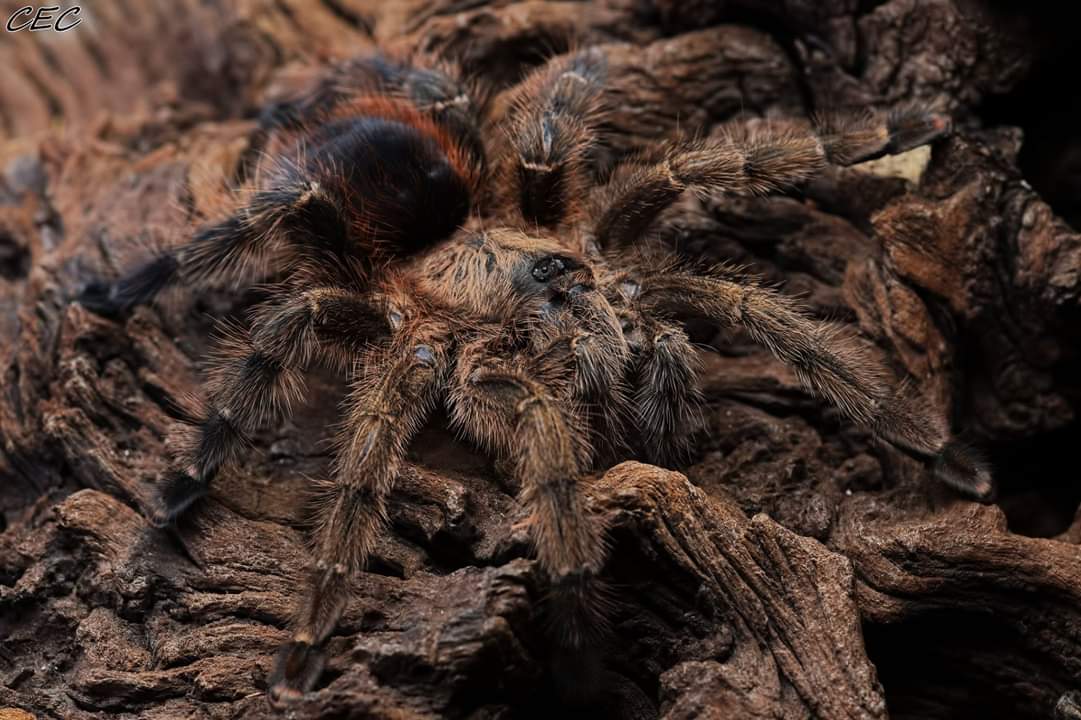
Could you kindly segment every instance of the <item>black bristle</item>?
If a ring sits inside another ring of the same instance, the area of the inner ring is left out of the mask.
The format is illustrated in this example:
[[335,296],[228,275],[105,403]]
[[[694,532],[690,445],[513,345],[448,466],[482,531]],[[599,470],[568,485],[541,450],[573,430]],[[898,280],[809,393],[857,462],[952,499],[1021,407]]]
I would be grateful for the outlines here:
[[79,295],[76,300],[89,310],[103,316],[117,318],[126,316],[137,306],[152,300],[161,290],[175,280],[179,266],[176,256],[170,254],[164,254],[147,263],[131,274],[113,283],[98,281],[87,285]]

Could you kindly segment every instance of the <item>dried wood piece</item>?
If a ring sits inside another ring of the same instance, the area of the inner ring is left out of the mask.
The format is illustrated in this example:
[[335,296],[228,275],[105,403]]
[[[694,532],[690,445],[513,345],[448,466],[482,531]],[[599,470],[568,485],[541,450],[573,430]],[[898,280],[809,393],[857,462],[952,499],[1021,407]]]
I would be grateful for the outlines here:
[[[660,676],[662,709],[666,718],[724,717],[769,718],[887,718],[884,699],[864,650],[855,600],[851,563],[813,540],[794,534],[762,514],[748,519],[736,505],[711,498],[679,474],[636,463],[624,463],[610,470],[593,490],[612,520],[617,568],[625,566],[618,556],[643,558],[662,568],[668,591],[655,598],[651,581],[630,586],[630,595],[651,613],[681,619],[685,625],[671,630],[694,633],[690,619],[707,613],[707,631],[724,639],[696,638],[669,647],[671,667]],[[644,622],[633,616],[624,620],[624,626]],[[612,582],[625,587],[617,570]]]
[[894,713],[940,719],[957,715],[957,686],[982,687],[982,691],[964,702],[964,712],[992,715],[1012,713],[1020,717],[1050,716],[1064,693],[1081,683],[1081,597],[1077,578],[1081,572],[1081,553],[1076,545],[1052,540],[1029,538],[1007,532],[1005,517],[999,509],[960,502],[921,517],[876,515],[861,500],[846,507],[830,545],[850,559],[856,569],[858,605],[868,627],[869,651],[878,665]]

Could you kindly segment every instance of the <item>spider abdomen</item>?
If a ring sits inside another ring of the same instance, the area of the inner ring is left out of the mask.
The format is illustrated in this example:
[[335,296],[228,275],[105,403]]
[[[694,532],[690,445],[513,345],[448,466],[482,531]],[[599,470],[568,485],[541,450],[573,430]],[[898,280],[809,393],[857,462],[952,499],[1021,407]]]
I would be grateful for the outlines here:
[[418,116],[398,118],[356,116],[337,119],[319,127],[319,131],[308,138],[308,151],[298,150],[298,154],[308,154],[305,171],[330,195],[330,203],[337,206],[347,236],[362,253],[408,254],[447,237],[464,222],[471,206],[470,173],[452,141]]

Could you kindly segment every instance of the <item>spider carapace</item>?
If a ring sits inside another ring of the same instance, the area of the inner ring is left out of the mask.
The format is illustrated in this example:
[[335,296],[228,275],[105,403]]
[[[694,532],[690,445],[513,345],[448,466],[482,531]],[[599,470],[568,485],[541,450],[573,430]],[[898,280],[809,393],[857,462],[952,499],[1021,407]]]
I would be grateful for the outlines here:
[[918,109],[753,129],[736,126],[705,139],[669,141],[616,167],[605,184],[597,185],[590,159],[604,112],[604,53],[589,49],[553,59],[511,90],[496,122],[452,71],[368,58],[341,64],[299,100],[276,105],[264,114],[256,140],[264,156],[235,215],[197,230],[192,239],[116,282],[89,286],[80,301],[98,312],[120,316],[173,282],[195,287],[260,268],[271,271],[270,297],[252,311],[249,327],[227,326],[211,360],[205,406],[180,441],[179,461],[163,485],[151,520],[165,525],[205,493],[218,470],[238,457],[248,432],[282,414],[300,394],[310,362],[328,360],[351,378],[330,476],[317,490],[311,573],[297,607],[292,640],[280,650],[269,686],[271,702],[283,704],[311,689],[322,671],[322,648],[349,597],[350,578],[362,568],[386,519],[388,496],[411,440],[437,405],[443,405],[458,433],[498,458],[517,478],[540,565],[552,586],[545,603],[556,651],[572,657],[596,644],[605,624],[596,588],[606,553],[602,527],[585,505],[575,481],[602,459],[638,458],[670,466],[687,452],[698,411],[693,349],[678,321],[691,316],[741,329],[794,369],[802,383],[882,441],[930,464],[941,481],[982,500],[994,492],[989,473],[918,401],[898,392],[865,344],[810,316],[798,303],[733,267],[703,267],[647,249],[655,219],[686,191],[761,195],[797,186],[831,163],[848,164],[928,143],[950,130],[944,116]]

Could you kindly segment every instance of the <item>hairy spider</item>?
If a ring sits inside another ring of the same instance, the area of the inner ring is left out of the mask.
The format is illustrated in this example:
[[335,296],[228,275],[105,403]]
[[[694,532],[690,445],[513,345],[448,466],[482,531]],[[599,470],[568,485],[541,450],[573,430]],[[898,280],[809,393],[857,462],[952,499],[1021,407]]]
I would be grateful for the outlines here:
[[871,353],[858,341],[813,318],[793,300],[728,267],[706,268],[640,251],[656,218],[686,190],[762,195],[798,185],[830,163],[849,164],[928,143],[949,130],[947,118],[921,109],[827,121],[812,127],[732,131],[716,140],[673,141],[616,169],[607,184],[596,188],[586,160],[602,117],[604,55],[593,48],[553,59],[512,90],[513,102],[500,133],[454,73],[380,59],[354,60],[337,68],[307,95],[269,110],[262,124],[268,162],[258,166],[250,196],[235,215],[197,231],[189,243],[159,256],[126,278],[89,287],[80,300],[100,313],[121,315],[174,281],[194,286],[238,274],[262,257],[279,273],[270,298],[252,312],[250,329],[230,328],[215,354],[205,411],[193,425],[184,457],[162,487],[152,521],[165,525],[205,493],[216,472],[239,455],[247,432],[285,410],[300,395],[307,364],[322,358],[350,373],[351,385],[330,479],[320,488],[312,545],[315,561],[294,621],[292,640],[279,652],[268,695],[279,705],[311,689],[322,671],[322,645],[336,625],[350,592],[350,577],[364,565],[387,516],[387,498],[411,440],[437,404],[443,404],[459,433],[504,461],[519,480],[536,556],[552,587],[548,602],[556,649],[570,655],[591,646],[604,622],[597,608],[597,577],[606,554],[602,528],[578,493],[576,480],[598,460],[599,449],[669,465],[686,452],[698,401],[691,343],[677,319],[693,316],[742,329],[794,369],[803,384],[885,442],[933,466],[940,480],[981,500],[994,490],[988,470],[948,434],[942,422],[896,391]]

